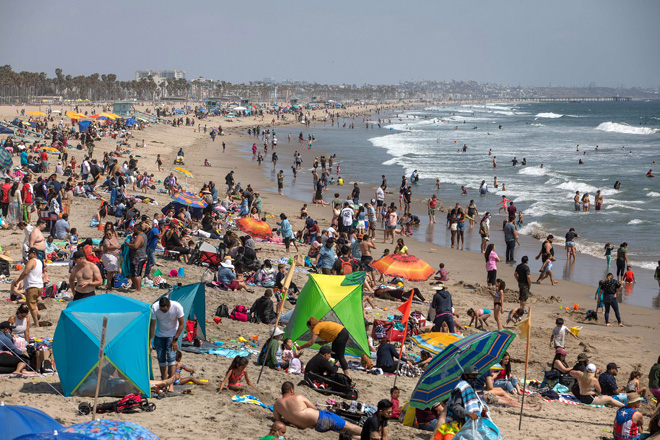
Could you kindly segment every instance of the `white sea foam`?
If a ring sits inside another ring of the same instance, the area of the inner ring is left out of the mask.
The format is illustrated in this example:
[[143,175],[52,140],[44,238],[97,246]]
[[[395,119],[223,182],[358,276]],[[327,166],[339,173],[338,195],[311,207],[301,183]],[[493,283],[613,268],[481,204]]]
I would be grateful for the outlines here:
[[660,193],[652,191],[646,194],[649,197],[660,197]]
[[519,174],[524,175],[535,176],[539,176],[546,175],[548,169],[546,168],[534,167],[522,167],[518,173]]
[[546,124],[536,123],[531,123],[530,126],[539,127],[544,127],[545,125]]
[[550,112],[545,112],[543,113],[538,113],[536,116],[536,118],[549,118],[551,119],[560,118],[564,115]]
[[636,225],[640,224],[645,223],[643,220],[639,219],[632,219],[626,224],[631,225]]
[[610,122],[604,122],[595,128],[602,131],[627,134],[631,134],[648,135],[658,133],[660,132],[660,129],[656,128],[630,126],[630,125],[622,123]]

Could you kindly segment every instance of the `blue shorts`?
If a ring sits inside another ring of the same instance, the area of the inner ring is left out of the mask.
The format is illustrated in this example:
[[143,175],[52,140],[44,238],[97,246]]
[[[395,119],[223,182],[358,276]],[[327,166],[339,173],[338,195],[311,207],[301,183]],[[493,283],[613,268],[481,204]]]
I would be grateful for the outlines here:
[[334,413],[324,410],[320,410],[318,420],[315,426],[315,431],[323,433],[331,430],[338,432],[343,430],[345,426],[346,421]]
[[460,231],[465,231],[465,222],[458,222],[457,225],[457,230]]
[[154,336],[153,342],[153,346],[157,353],[157,357],[160,367],[168,366],[172,366],[176,365],[176,352],[171,349],[171,344],[173,340],[173,337],[162,337]]

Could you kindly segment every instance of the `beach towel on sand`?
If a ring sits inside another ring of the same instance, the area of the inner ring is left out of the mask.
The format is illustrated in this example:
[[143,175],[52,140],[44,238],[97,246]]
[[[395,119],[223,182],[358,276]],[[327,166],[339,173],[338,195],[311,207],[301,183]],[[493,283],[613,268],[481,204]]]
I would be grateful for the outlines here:
[[[546,399],[540,396],[543,401],[548,402],[559,402],[567,404],[579,405],[583,405],[600,408],[606,407],[606,405],[600,405],[590,404],[592,405],[585,404],[579,401],[576,397],[571,394],[562,393],[558,393],[559,395],[559,400],[554,400]],[[537,394],[537,391],[532,391],[526,390],[526,394],[530,395],[531,394]]]
[[257,398],[251,395],[245,395],[241,396],[235,395],[232,397],[232,401],[244,403],[257,405],[270,410],[272,413],[273,409],[273,405],[267,405],[262,402]]

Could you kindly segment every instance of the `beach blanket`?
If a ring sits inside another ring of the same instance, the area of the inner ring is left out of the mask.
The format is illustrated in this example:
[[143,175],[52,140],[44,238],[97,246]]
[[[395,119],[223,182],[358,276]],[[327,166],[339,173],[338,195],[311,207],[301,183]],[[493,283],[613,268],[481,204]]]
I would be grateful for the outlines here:
[[251,357],[252,353],[245,349],[236,350],[232,349],[222,348],[215,348],[208,350],[201,350],[200,353],[204,353],[223,356],[227,358],[232,359],[239,356],[246,357]]
[[272,413],[273,409],[273,405],[267,405],[260,401],[258,398],[251,395],[245,395],[241,396],[235,395],[232,397],[232,401],[237,402],[238,402],[257,405],[270,410]]
[[[567,404],[578,405],[584,405],[588,406],[601,408],[607,405],[601,405],[591,404],[591,405],[580,402],[574,395],[565,393],[558,393],[560,399],[556,400],[546,399],[544,397],[540,396],[544,402],[559,402]],[[538,391],[534,391],[526,390],[525,394],[528,395],[538,394]]]

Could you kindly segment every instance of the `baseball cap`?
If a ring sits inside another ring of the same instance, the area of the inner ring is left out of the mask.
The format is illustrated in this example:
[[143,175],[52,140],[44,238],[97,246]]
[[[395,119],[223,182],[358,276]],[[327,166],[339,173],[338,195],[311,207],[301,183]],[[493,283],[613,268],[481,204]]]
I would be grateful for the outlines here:
[[13,329],[16,327],[13,325],[8,321],[3,321],[5,322],[0,323],[0,329]]
[[479,374],[479,371],[475,366],[471,365],[467,365],[463,370],[463,374]]
[[319,351],[320,354],[329,354],[327,353],[333,354],[330,346],[324,345],[326,346],[322,346]]
[[437,282],[433,287],[434,290],[442,290],[444,288],[444,284],[441,282]]
[[612,369],[616,369],[618,370],[619,368],[616,363],[608,363],[606,369],[608,370]]
[[364,238],[363,234],[358,234],[357,237],[358,239],[362,239]]
[[589,358],[586,353],[580,353],[577,358],[578,361],[588,361],[589,359]]
[[376,200],[375,199],[371,199],[371,204],[375,204],[376,202]]
[[567,355],[567,354],[566,350],[560,347],[559,346],[556,350],[556,354],[558,354]]
[[591,364],[588,364],[586,368],[586,372],[591,373],[595,373],[596,371],[596,366],[594,364],[590,363]]

